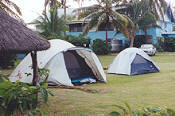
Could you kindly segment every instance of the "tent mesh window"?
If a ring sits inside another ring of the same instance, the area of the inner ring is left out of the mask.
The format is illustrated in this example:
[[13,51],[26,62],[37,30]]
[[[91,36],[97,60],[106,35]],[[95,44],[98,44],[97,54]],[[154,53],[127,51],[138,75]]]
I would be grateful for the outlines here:
[[142,74],[156,72],[158,72],[158,70],[152,62],[148,60],[137,54],[134,59],[132,63],[131,64],[131,75]]
[[[94,75],[92,70],[86,63],[84,59],[85,58],[83,58],[74,50],[70,50],[66,52],[64,52],[64,56],[66,68],[69,76],[72,82],[72,84],[76,85],[80,85],[84,84],[91,83],[89,80],[90,79],[94,79],[96,81],[95,75]],[[82,82],[80,81],[84,79],[88,80],[87,81],[82,81]]]

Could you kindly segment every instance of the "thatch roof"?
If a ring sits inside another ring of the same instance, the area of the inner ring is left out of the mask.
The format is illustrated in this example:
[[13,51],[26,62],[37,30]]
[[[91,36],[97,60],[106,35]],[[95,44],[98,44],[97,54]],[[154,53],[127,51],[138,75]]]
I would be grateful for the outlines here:
[[33,51],[39,51],[48,49],[50,46],[49,42],[45,39],[41,37],[35,32],[29,29],[21,23],[7,14],[2,10],[0,8],[0,53],[5,52],[21,53],[25,53]]

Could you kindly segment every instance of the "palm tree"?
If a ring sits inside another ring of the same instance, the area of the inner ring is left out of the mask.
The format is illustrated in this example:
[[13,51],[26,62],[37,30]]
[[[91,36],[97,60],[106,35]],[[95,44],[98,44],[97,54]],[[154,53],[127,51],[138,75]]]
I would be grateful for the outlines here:
[[62,36],[63,32],[64,31],[68,28],[66,28],[66,23],[64,19],[64,17],[59,17],[58,15],[58,11],[56,6],[54,7],[53,7],[49,10],[49,14],[45,14],[45,12],[42,13],[44,14],[40,16],[39,19],[38,19],[33,22],[31,22],[37,26],[35,27],[39,27],[40,31],[40,34],[45,37],[49,39],[50,38],[55,38],[59,36]]
[[[164,14],[167,9],[168,6],[166,0],[148,0],[149,4],[149,7],[154,14],[157,20],[160,20],[161,17],[164,21]],[[136,2],[145,1],[143,0],[121,0],[124,4],[129,3]],[[117,1],[119,0],[115,0]]]
[[[60,0],[62,1],[54,0],[45,0],[44,6],[45,10],[44,10],[46,13],[46,8],[47,6],[51,7],[55,5],[61,8],[64,8],[64,17],[66,20],[66,8],[69,6],[66,5],[67,1],[68,0]],[[79,4],[80,4],[81,7],[82,3],[86,0],[73,0],[75,1]]]
[[45,0],[44,7],[44,12],[46,12],[47,8],[46,10],[47,6],[50,8],[55,6],[60,7],[61,7],[61,2],[60,2],[57,0]]
[[139,28],[143,30],[145,35],[145,39],[147,39],[148,35],[147,37],[148,33],[147,35],[147,30],[150,28],[161,28],[158,24],[157,26],[157,21],[155,15],[149,11],[145,11],[145,13],[144,14],[138,22]]
[[97,32],[100,26],[100,25],[105,24],[106,28],[105,27],[106,35],[106,44],[107,42],[107,32],[108,28],[107,28],[109,23],[111,22],[117,33],[117,31],[119,31],[123,33],[126,37],[129,37],[129,30],[134,28],[134,26],[131,20],[125,15],[119,13],[115,11],[114,12],[113,5],[115,4],[113,4],[115,0],[98,0],[98,4],[93,5],[88,7],[83,7],[75,10],[74,13],[75,11],[78,15],[78,19],[84,19],[85,22],[89,21],[88,22],[83,30],[83,35],[86,35],[89,31],[91,29],[94,27],[96,27],[96,30]]
[[137,0],[133,1],[128,4],[122,9],[116,10],[122,13],[127,14],[133,22],[135,26],[133,30],[130,30],[130,47],[133,47],[134,40],[136,31],[139,31],[137,30],[142,29],[145,33],[145,37],[147,37],[147,30],[150,28],[155,27],[159,27],[156,23],[156,17],[155,15],[151,10],[149,6],[149,0],[142,0],[140,1]]
[[[19,18],[19,15],[22,15],[20,8],[13,2],[9,0],[0,0],[0,9],[4,10],[6,12],[11,15]],[[11,9],[16,9],[14,10],[18,13],[16,13]]]
[[149,0],[149,6],[152,11],[155,15],[156,19],[160,20],[161,17],[164,21],[164,14],[167,9],[167,4],[166,0]]

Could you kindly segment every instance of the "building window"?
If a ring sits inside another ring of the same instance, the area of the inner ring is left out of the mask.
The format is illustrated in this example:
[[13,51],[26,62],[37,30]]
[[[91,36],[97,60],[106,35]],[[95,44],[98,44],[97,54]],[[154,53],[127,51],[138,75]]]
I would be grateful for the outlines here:
[[84,25],[80,23],[75,23],[77,24],[69,24],[69,32],[82,32],[84,27]]
[[[104,23],[100,25],[99,30],[100,31],[105,31],[106,29],[106,24]],[[108,31],[113,31],[114,29],[111,23],[108,23],[107,28]]]
[[175,31],[175,25],[173,25],[173,31]]
[[[73,24],[69,24],[69,32],[82,32],[84,27],[85,27],[85,24],[80,23],[77,23]],[[106,24],[104,23],[105,24],[101,24],[99,27],[99,31],[105,31],[106,29]],[[107,30],[109,31],[113,31],[114,29],[111,23],[110,22],[107,26]]]

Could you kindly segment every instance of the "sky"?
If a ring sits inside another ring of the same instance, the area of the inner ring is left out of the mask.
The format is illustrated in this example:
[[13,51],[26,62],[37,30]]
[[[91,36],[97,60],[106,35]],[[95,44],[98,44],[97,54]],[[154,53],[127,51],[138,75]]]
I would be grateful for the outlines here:
[[[25,22],[25,23],[29,23],[33,21],[35,19],[40,15],[41,15],[44,8],[44,1],[46,0],[10,0],[17,4],[20,8],[22,12],[22,17]],[[77,8],[79,7],[78,3],[72,0],[66,0],[70,2],[67,2],[67,6],[69,6],[71,8]],[[87,6],[91,5],[95,3],[95,0],[90,0],[92,1],[87,1],[83,3],[83,6]]]
[[[11,0],[14,2],[19,6],[22,12],[22,17],[25,23],[29,23],[33,21],[35,19],[40,15],[41,15],[42,12],[44,8],[44,1],[46,0]],[[79,7],[78,3],[73,1],[74,0],[66,0],[70,2],[67,2],[67,5],[72,8],[77,8]],[[96,3],[95,0],[89,0],[91,1],[84,0],[87,1],[83,3],[83,6],[88,6],[93,4]],[[171,4],[172,7],[175,6],[175,0],[166,0],[167,2]]]

